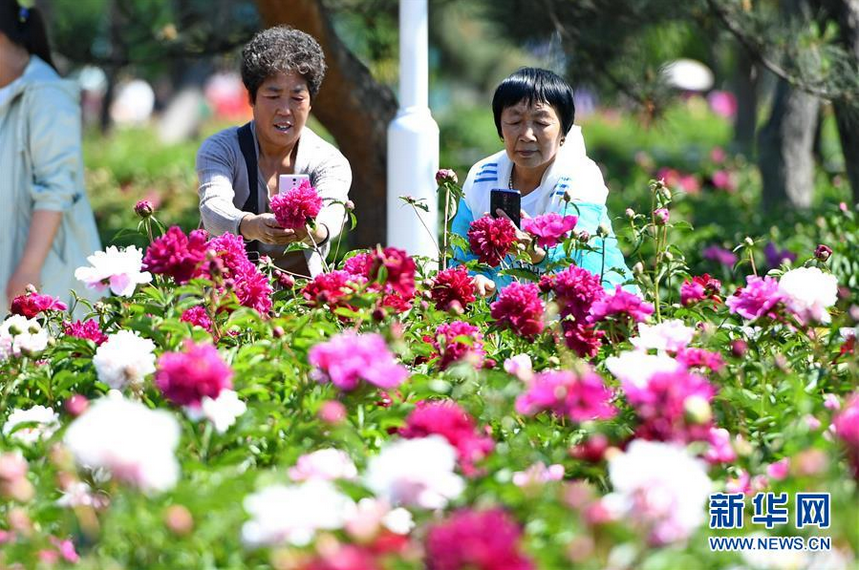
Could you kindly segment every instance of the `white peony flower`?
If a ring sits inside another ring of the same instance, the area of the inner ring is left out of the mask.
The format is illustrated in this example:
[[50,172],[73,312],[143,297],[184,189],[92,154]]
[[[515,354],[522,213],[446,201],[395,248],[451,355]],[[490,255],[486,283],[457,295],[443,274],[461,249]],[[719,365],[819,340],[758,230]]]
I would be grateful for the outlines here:
[[298,458],[297,465],[289,469],[288,474],[293,481],[303,481],[311,479],[333,480],[340,479],[355,479],[357,475],[357,469],[348,454],[343,451],[331,448],[317,450],[311,453],[305,454]]
[[687,347],[696,332],[694,328],[684,325],[683,321],[676,319],[672,319],[653,325],[638,323],[638,336],[630,339],[631,343],[640,350],[657,349],[655,350],[676,352]]
[[680,362],[664,353],[653,355],[638,350],[621,352],[618,356],[607,358],[605,362],[608,369],[615,377],[623,383],[627,383],[640,388],[645,388],[653,374],[660,372],[674,372],[683,366]]
[[98,251],[86,259],[91,266],[83,266],[76,269],[75,278],[85,283],[88,288],[103,292],[109,287],[114,294],[127,297],[133,295],[137,285],[151,282],[152,278],[150,272],[141,272],[144,252],[135,246],[130,246],[120,250],[114,246],[109,246],[104,252]]
[[837,300],[838,285],[836,277],[830,274],[822,272],[818,267],[801,267],[787,272],[780,278],[778,286],[779,292],[787,298],[786,303],[787,308],[796,314],[802,321],[807,323],[813,321],[828,323],[830,318],[827,308],[833,306]]
[[377,496],[385,499],[392,504],[415,505],[429,509],[437,509],[445,507],[449,500],[457,498],[465,487],[462,478],[454,473],[457,454],[456,449],[450,445],[446,439],[438,435],[432,435],[424,438],[399,440],[389,444],[376,456],[370,459],[365,475],[365,483]]
[[141,384],[145,376],[154,372],[156,358],[154,354],[155,345],[151,340],[140,337],[138,333],[126,330],[121,330],[116,333],[109,335],[108,340],[97,348],[93,361],[99,380],[114,389],[121,389],[127,385],[137,385]]
[[203,418],[208,419],[219,433],[223,434],[234,424],[237,418],[245,413],[248,406],[240,399],[235,391],[223,388],[216,399],[204,395],[199,407],[186,406],[185,411],[187,416],[194,421],[198,421]]
[[[40,440],[47,440],[60,428],[59,416],[50,408],[38,405],[28,409],[16,409],[9,416],[3,427],[3,434],[19,441],[30,446]],[[37,425],[30,427],[25,427],[13,432],[16,426],[25,423],[36,423]]]
[[529,355],[525,353],[521,353],[506,359],[504,363],[504,368],[507,373],[517,377],[524,382],[530,381],[533,376],[533,368],[531,359]]
[[349,535],[360,542],[369,542],[377,534],[382,526],[394,534],[405,535],[409,534],[415,525],[412,515],[409,511],[401,507],[392,509],[385,499],[364,498],[358,501],[356,510],[346,523],[345,528]]
[[141,403],[124,399],[118,392],[111,392],[108,396],[95,401],[88,410],[71,424],[65,435],[64,441],[80,466],[93,470],[101,468],[108,470],[113,476],[136,486],[146,492],[164,491],[174,487],[179,478],[179,465],[175,457],[175,450],[180,440],[180,430],[178,422],[169,412],[162,410],[151,410]]
[[78,481],[71,484],[68,488],[63,491],[63,495],[55,502],[56,505],[64,508],[73,508],[81,506],[91,507],[97,509],[101,509],[107,507],[109,503],[109,499],[106,495],[94,493],[91,487],[86,482]]
[[317,530],[334,530],[342,528],[355,513],[356,506],[353,500],[339,491],[331,482],[317,479],[313,479],[297,485],[273,485],[246,497],[244,501],[245,510],[251,515],[251,519],[242,526],[242,540],[245,545],[252,547],[277,545],[285,542],[297,546],[305,546],[311,542]]
[[27,356],[34,356],[46,349],[49,339],[48,332],[44,330],[36,319],[29,319],[20,315],[10,315],[0,326],[0,360],[14,356],[18,357],[23,354]]
[[606,496],[606,504],[614,505],[625,515],[651,526],[651,540],[660,545],[685,539],[705,521],[705,509],[712,487],[703,462],[691,456],[684,448],[669,443],[634,440],[624,453],[618,453],[609,459],[608,471],[614,492]]

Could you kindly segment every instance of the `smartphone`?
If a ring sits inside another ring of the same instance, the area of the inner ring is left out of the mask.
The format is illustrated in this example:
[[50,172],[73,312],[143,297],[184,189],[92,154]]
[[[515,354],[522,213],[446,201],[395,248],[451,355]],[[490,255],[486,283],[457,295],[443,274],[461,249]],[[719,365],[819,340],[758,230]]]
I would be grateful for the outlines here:
[[517,228],[520,227],[521,217],[521,195],[518,190],[504,189],[492,189],[490,195],[490,212],[493,217],[499,217],[496,212],[500,208],[513,222]]
[[309,175],[303,174],[280,174],[278,180],[278,192],[282,194],[293,188],[300,186],[304,180],[310,181]]

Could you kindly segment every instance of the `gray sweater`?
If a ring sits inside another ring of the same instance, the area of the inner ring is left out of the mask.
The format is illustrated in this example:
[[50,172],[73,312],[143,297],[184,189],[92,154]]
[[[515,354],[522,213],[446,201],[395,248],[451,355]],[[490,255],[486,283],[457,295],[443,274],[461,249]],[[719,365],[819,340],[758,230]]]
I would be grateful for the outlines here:
[[[238,141],[237,133],[238,127],[231,127],[209,137],[201,146],[196,158],[196,168],[199,184],[200,212],[204,227],[212,234],[217,235],[229,232],[239,235],[239,225],[242,218],[249,213],[241,210],[249,195],[249,184],[246,165]],[[338,149],[324,140],[305,126],[299,139],[294,172],[309,175],[311,183],[323,199],[324,205],[316,220],[326,225],[329,231],[329,240],[321,249],[323,255],[327,255],[331,243],[339,234],[344,224],[345,211],[341,204],[332,203],[331,199],[343,202],[347,201],[352,179],[350,164]],[[312,250],[306,250],[305,254],[308,268],[313,276],[322,272],[322,258]],[[269,211],[268,189],[262,174],[258,173],[259,204],[266,205],[265,211]],[[284,247],[260,244],[260,253],[278,258]],[[255,127],[252,122],[252,129],[255,137]],[[259,157],[258,142],[256,148]]]

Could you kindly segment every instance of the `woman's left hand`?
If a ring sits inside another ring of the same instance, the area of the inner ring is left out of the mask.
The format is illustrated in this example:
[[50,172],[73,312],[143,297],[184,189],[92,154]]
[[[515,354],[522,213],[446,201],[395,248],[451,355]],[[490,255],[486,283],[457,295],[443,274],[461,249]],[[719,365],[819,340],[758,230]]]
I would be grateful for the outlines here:
[[40,289],[41,284],[40,282],[41,276],[39,271],[24,267],[19,267],[11,277],[6,285],[6,303],[7,308],[11,306],[12,300],[16,297],[25,293],[27,286],[32,284],[37,290]]
[[[518,242],[523,244],[530,257],[531,264],[537,264],[543,261],[547,254],[546,250],[541,247],[537,246],[534,237],[518,228],[514,224],[514,228],[516,233],[516,238]],[[499,217],[503,217],[510,220],[509,216],[503,210],[499,209],[495,211]],[[530,219],[524,210],[520,210],[520,216],[521,220]]]

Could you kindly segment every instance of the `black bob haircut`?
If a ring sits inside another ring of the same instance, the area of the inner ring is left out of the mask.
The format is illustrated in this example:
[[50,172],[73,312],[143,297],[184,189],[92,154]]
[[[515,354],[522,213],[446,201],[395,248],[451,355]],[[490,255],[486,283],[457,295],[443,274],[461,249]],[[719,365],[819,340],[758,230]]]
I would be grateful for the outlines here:
[[516,105],[522,101],[526,101],[529,105],[537,102],[549,104],[553,107],[558,115],[562,128],[562,134],[566,134],[573,125],[575,114],[573,91],[572,87],[562,78],[552,71],[538,68],[525,67],[519,69],[502,81],[495,91],[492,102],[492,108],[498,134],[503,137],[501,126],[501,115],[504,109]]

